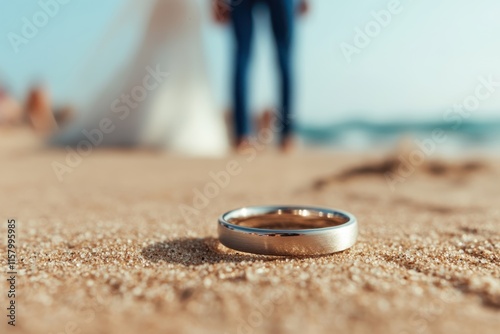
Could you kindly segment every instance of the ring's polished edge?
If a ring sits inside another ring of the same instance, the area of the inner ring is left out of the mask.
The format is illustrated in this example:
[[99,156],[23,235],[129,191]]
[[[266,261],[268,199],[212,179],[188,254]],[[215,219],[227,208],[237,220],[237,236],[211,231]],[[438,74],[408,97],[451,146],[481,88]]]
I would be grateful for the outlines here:
[[[325,255],[345,250],[354,245],[358,232],[358,224],[354,215],[341,210],[307,206],[255,206],[241,208],[229,211],[221,215],[218,221],[218,232],[220,242],[227,247],[240,251],[255,254],[289,256]],[[249,227],[231,223],[230,219],[239,219],[263,216],[267,214],[279,214],[284,213],[297,217],[319,217],[325,220],[336,218],[341,218],[346,221],[335,226],[300,229],[276,229]]]

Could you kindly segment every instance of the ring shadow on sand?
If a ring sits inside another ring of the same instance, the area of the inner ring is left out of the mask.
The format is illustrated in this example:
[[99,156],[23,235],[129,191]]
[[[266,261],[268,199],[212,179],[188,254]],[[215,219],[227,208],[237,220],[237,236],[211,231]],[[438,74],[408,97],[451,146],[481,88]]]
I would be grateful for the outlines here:
[[181,238],[170,241],[160,242],[148,246],[142,249],[141,255],[147,260],[157,263],[164,260],[167,263],[180,264],[188,266],[196,266],[204,264],[211,264],[224,262],[261,261],[271,261],[279,259],[279,257],[246,254],[231,251],[221,245],[217,239],[212,237],[206,238]]
[[[206,238],[181,238],[170,241],[160,242],[150,245],[142,249],[141,254],[146,260],[156,263],[163,261],[167,263],[178,264],[189,266],[196,266],[206,264],[211,264],[229,262],[236,263],[245,261],[249,262],[264,261],[278,261],[287,257],[281,256],[272,256],[248,254],[233,251],[221,245],[217,238],[208,237]],[[323,257],[325,255],[312,255],[308,256],[292,256],[296,259],[315,258]],[[349,252],[348,250],[339,253]]]

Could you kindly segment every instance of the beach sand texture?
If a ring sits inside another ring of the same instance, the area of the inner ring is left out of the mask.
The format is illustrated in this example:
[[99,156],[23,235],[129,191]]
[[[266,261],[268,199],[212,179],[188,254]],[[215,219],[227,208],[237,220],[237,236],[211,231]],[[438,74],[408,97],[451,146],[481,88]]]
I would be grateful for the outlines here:
[[[498,159],[430,159],[391,190],[383,175],[397,167],[385,155],[352,153],[298,153],[287,157],[262,151],[250,162],[247,155],[215,159],[191,159],[143,151],[96,150],[59,183],[51,165],[55,161],[64,162],[65,151],[41,149],[23,133],[4,133],[0,137],[0,195],[2,227],[0,256],[6,268],[6,226],[8,218],[16,218],[18,258],[16,333],[321,333],[497,333],[500,326],[500,165]],[[263,204],[299,204],[339,208],[356,214],[360,225],[359,241],[349,250],[328,256],[304,258],[277,258],[237,253],[218,244],[216,232],[217,216],[236,207]],[[200,209],[191,209],[197,188],[201,193],[212,180],[210,173],[224,171],[230,159],[238,161],[240,174],[231,177],[228,186],[211,189],[218,195],[196,203]],[[6,324],[7,284],[4,280],[2,295],[2,333],[15,332]]]

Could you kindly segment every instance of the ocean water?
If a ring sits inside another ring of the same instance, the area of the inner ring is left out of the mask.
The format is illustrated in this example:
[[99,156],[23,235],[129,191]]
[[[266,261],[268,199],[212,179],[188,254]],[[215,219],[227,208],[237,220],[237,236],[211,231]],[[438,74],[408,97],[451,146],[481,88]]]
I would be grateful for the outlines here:
[[[353,150],[368,150],[378,148],[389,148],[398,145],[401,141],[426,142],[432,141],[436,146],[436,151],[442,153],[459,154],[465,152],[483,152],[500,154],[500,119],[476,122],[464,122],[458,125],[447,122],[422,121],[418,122],[392,122],[378,123],[366,121],[347,121],[323,125],[300,125],[297,130],[303,141],[308,145]],[[443,133],[439,140],[435,141],[435,131],[442,131]]]

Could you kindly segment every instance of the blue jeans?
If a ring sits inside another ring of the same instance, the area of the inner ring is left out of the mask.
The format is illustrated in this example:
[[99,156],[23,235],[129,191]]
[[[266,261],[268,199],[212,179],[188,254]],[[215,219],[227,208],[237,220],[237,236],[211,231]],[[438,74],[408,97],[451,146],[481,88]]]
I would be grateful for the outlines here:
[[268,7],[272,26],[278,59],[281,84],[281,95],[280,118],[282,126],[282,139],[290,135],[292,128],[290,117],[292,97],[292,67],[291,52],[294,28],[295,10],[295,0],[232,0],[231,17],[236,44],[234,77],[233,82],[234,116],[236,139],[242,139],[250,134],[248,106],[248,74],[252,48],[253,26],[253,17],[252,13],[255,3],[262,2]]

